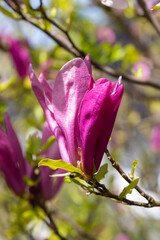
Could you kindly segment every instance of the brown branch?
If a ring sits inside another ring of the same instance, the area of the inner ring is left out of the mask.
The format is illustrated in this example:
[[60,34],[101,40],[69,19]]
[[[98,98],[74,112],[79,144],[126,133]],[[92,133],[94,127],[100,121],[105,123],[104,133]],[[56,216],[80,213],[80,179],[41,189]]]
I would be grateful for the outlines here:
[[39,203],[39,206],[44,212],[48,218],[49,222],[47,220],[43,219],[43,220],[47,225],[48,227],[52,229],[55,234],[62,240],[67,240],[67,238],[63,237],[59,232],[57,227],[53,219],[51,214],[48,210],[45,204],[46,203]]
[[68,214],[66,215],[56,210],[54,210],[50,213],[52,214],[59,218],[59,219],[63,220],[67,222],[78,232],[79,236],[83,237],[82,238],[82,239],[95,240],[96,238],[92,236],[87,233],[75,222],[74,222],[72,218],[68,216]]
[[[108,150],[106,150],[107,157],[109,161],[110,161],[112,165],[119,173],[128,183],[131,183],[132,181],[126,174],[119,165],[111,156]],[[155,203],[155,200],[153,199],[154,198],[144,192],[139,186],[136,186],[135,189],[139,192],[142,197],[143,197],[151,204]]]

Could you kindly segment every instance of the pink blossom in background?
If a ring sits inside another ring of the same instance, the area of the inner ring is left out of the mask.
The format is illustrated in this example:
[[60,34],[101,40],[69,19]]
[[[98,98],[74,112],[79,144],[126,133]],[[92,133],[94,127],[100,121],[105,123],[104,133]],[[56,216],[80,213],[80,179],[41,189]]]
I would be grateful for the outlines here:
[[107,6],[108,7],[116,8],[121,9],[125,9],[129,7],[128,2],[127,0],[101,0],[101,3]]
[[120,234],[118,234],[115,238],[114,240],[130,240],[130,239],[126,234],[122,233]]
[[31,67],[30,71],[30,77],[33,90],[44,111],[48,123],[58,142],[60,152],[63,160],[76,166],[77,166],[77,161],[82,161],[82,167],[85,174],[91,174],[97,171],[101,162],[104,152],[106,148],[112,131],[116,116],[123,94],[123,85],[119,82],[111,82],[104,78],[100,79],[95,82],[91,74],[91,64],[89,56],[88,54],[85,59],[77,58],[70,61],[64,65],[58,73],[54,83],[53,87],[50,86],[42,73],[37,80]]
[[17,71],[18,73],[21,78],[25,78],[28,74],[29,64],[31,60],[30,57],[30,55],[27,49],[23,47],[21,43],[15,39],[11,38],[8,39],[9,47],[9,51],[13,60],[14,63]]
[[[125,9],[129,7],[129,5],[127,0],[101,0],[101,3],[107,6],[108,7],[110,7],[120,9]],[[160,0],[145,0],[147,5],[148,9],[150,9],[156,5],[160,2]]]
[[98,28],[97,31],[97,36],[100,43],[107,42],[111,44],[114,44],[116,40],[116,35],[114,31],[110,28],[106,26],[102,26]]
[[3,173],[5,177],[6,181],[9,186],[15,193],[15,194],[20,195],[24,193],[26,185],[23,180],[23,177],[28,175],[29,169],[27,161],[24,159],[20,145],[18,139],[14,130],[11,124],[8,114],[5,114],[5,123],[6,133],[4,133],[0,128],[0,169]]
[[[7,183],[9,187],[13,190],[16,195],[20,195],[24,193],[27,187],[24,181],[24,176],[30,177],[33,176],[33,171],[32,167],[23,156],[22,152],[21,147],[16,134],[11,124],[8,114],[6,112],[5,117],[5,122],[6,134],[0,128],[0,169],[3,173]],[[38,187],[30,187],[31,193],[34,194],[39,193],[44,200],[48,200],[53,198],[61,186],[64,178],[53,179],[48,175],[53,174],[52,170],[46,167],[41,167],[40,174],[40,181]],[[59,152],[58,146],[55,141],[47,151],[43,152],[43,156],[50,158],[57,159],[61,158]],[[46,125],[43,131],[43,143],[47,142],[48,137],[52,134]],[[58,171],[61,173],[61,170]]]
[[159,153],[160,151],[160,125],[153,127],[151,132],[150,141],[150,146],[151,150],[155,153]]
[[151,65],[149,65],[149,64],[142,61],[140,61],[134,64],[132,69],[134,76],[143,81],[145,81],[149,79],[151,75]]

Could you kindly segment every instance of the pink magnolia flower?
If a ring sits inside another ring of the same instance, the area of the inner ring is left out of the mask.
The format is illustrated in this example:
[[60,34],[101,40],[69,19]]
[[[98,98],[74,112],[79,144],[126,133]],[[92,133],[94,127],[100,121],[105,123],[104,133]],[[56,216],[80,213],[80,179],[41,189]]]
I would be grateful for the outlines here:
[[[33,174],[33,170],[27,161],[23,156],[21,148],[18,139],[14,130],[11,124],[8,114],[5,114],[5,122],[6,134],[0,128],[0,170],[2,171],[9,186],[15,193],[15,194],[20,195],[24,193],[26,189],[26,185],[24,181],[24,176],[31,177]],[[40,179],[39,186],[34,188],[35,187],[30,188],[32,194],[39,192],[41,197],[45,200],[49,200],[49,199],[53,198],[59,189],[63,181],[63,178],[54,179],[55,181],[49,177],[50,174],[54,174],[52,170],[46,167],[42,167],[40,171]],[[45,157],[57,159],[61,158],[59,153],[58,146],[56,142],[46,151],[42,153]],[[50,135],[52,134],[46,125],[43,131],[43,143],[45,143]]]
[[89,55],[87,55],[85,59],[77,58],[70,61],[63,66],[58,73],[52,88],[45,78],[42,73],[37,80],[31,67],[30,71],[30,77],[33,90],[44,111],[49,125],[58,142],[60,152],[63,160],[76,166],[81,162],[84,173],[89,175],[97,171],[101,162],[102,158],[110,137],[116,116],[123,94],[123,85],[119,82],[111,82],[104,78],[94,81],[91,75],[91,65]]
[[135,76],[136,77],[141,80],[144,81],[148,80],[150,78],[151,74],[151,66],[148,64],[142,61],[140,61],[136,63],[133,65],[133,73]]
[[19,75],[21,78],[25,78],[28,74],[29,65],[30,61],[30,55],[27,49],[23,47],[21,43],[15,39],[11,38],[8,40],[9,44],[9,51],[11,55],[17,71]]
[[125,9],[129,7],[128,2],[127,0],[101,0],[101,3],[109,7],[111,7],[121,9]]
[[9,186],[17,195],[20,195],[24,193],[26,185],[25,184],[23,180],[23,178],[28,172],[28,168],[27,163],[23,156],[22,152],[18,139],[14,130],[10,122],[10,120],[8,114],[5,114],[5,123],[6,133],[4,133],[0,128],[0,170],[2,171]]
[[122,233],[120,234],[118,234],[115,238],[114,240],[130,240],[130,239],[126,234]]
[[155,153],[159,153],[160,151],[160,125],[156,126],[153,128],[151,132],[150,143],[151,150]]
[[[101,0],[101,3],[109,7],[111,7],[119,9],[125,9],[129,7],[128,0]],[[160,2],[160,0],[145,0],[147,5],[148,9],[150,9],[156,5]]]
[[107,42],[111,44],[114,44],[116,40],[116,35],[114,31],[110,28],[106,26],[102,26],[97,29],[97,34],[99,42],[104,43],[102,42]]

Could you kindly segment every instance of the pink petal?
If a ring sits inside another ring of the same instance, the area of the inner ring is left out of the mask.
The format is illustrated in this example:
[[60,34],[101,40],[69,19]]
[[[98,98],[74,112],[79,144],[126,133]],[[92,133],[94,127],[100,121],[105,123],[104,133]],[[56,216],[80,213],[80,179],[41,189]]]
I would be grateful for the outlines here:
[[90,54],[89,54],[85,57],[84,61],[88,69],[89,74],[92,75],[92,67],[90,58]]
[[22,44],[13,38],[9,40],[10,45],[10,49],[9,50],[11,55],[17,71],[20,77],[24,78],[28,75],[28,71],[30,60],[30,55],[28,51],[21,45]]
[[127,0],[101,0],[101,3],[109,7],[111,7],[119,9],[125,9],[129,7],[128,2]]
[[10,121],[9,116],[6,112],[5,115],[5,126],[7,134],[8,140],[10,141],[11,147],[13,151],[13,153],[12,153],[14,158],[16,162],[17,163],[18,163],[20,169],[21,175],[25,175],[26,173],[26,165],[27,165],[26,161],[23,156],[20,144],[19,145],[19,141],[15,132],[12,126]]
[[0,140],[0,168],[4,175],[8,185],[17,195],[21,195],[25,190],[25,184],[22,178],[22,175],[18,166],[17,167],[14,161],[13,163],[12,155],[13,157],[12,153],[6,144],[3,140]]
[[[78,127],[78,111],[79,107],[84,95],[88,88],[89,76],[88,68],[83,60],[79,58],[75,58],[77,59],[72,60],[64,65],[58,73],[55,82],[53,90],[53,108],[56,121],[60,128],[62,132],[59,133],[61,139],[57,139],[59,143],[59,148],[61,143],[62,143],[66,146],[70,161],[72,164],[76,165],[76,161],[78,160],[78,134],[79,136]],[[63,133],[65,139],[65,143],[63,142],[64,140],[61,135]],[[60,151],[62,156],[61,149]]]
[[123,91],[123,85],[118,86],[118,83],[112,83],[105,79],[99,79],[91,90],[87,92],[82,101],[79,112],[79,126],[81,139],[82,157],[84,172],[87,174],[91,174],[97,171],[101,162],[103,155],[108,143],[113,127],[118,109],[122,97]]

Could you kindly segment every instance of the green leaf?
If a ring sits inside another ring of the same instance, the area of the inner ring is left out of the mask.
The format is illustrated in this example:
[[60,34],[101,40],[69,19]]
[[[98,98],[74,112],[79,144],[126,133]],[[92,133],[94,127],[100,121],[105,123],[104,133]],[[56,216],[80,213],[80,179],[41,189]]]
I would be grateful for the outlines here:
[[14,83],[15,79],[16,78],[12,77],[7,81],[5,82],[1,82],[0,85],[0,93],[1,93],[5,91]]
[[119,197],[121,200],[124,196],[125,198],[127,194],[131,194],[133,189],[137,186],[139,179],[139,177],[138,177],[134,179],[128,186],[124,188],[122,192],[120,193]]
[[55,136],[50,136],[52,137],[49,137],[47,141],[43,146],[41,150],[41,152],[45,151],[46,150],[54,143],[56,139],[55,140]]
[[65,176],[64,178],[64,182],[71,183],[72,182],[72,178],[68,177],[70,176]]
[[153,10],[151,11],[158,10],[160,7],[160,3],[159,3],[150,9]]
[[39,166],[47,166],[54,170],[59,169],[63,169],[69,172],[75,172],[81,174],[82,174],[81,170],[75,167],[71,164],[70,163],[66,163],[66,162],[60,159],[61,160],[46,159],[44,159],[40,161],[38,165]]
[[135,168],[136,168],[138,161],[137,159],[133,161],[132,165],[131,176],[134,177]]
[[99,170],[97,174],[95,176],[98,182],[102,180],[102,178],[103,180],[106,174],[107,172],[108,174],[108,164],[106,163],[107,164],[102,165]]
[[8,17],[16,19],[20,19],[19,15],[15,13],[11,12],[7,10],[1,6],[0,7],[0,11],[5,15]]

